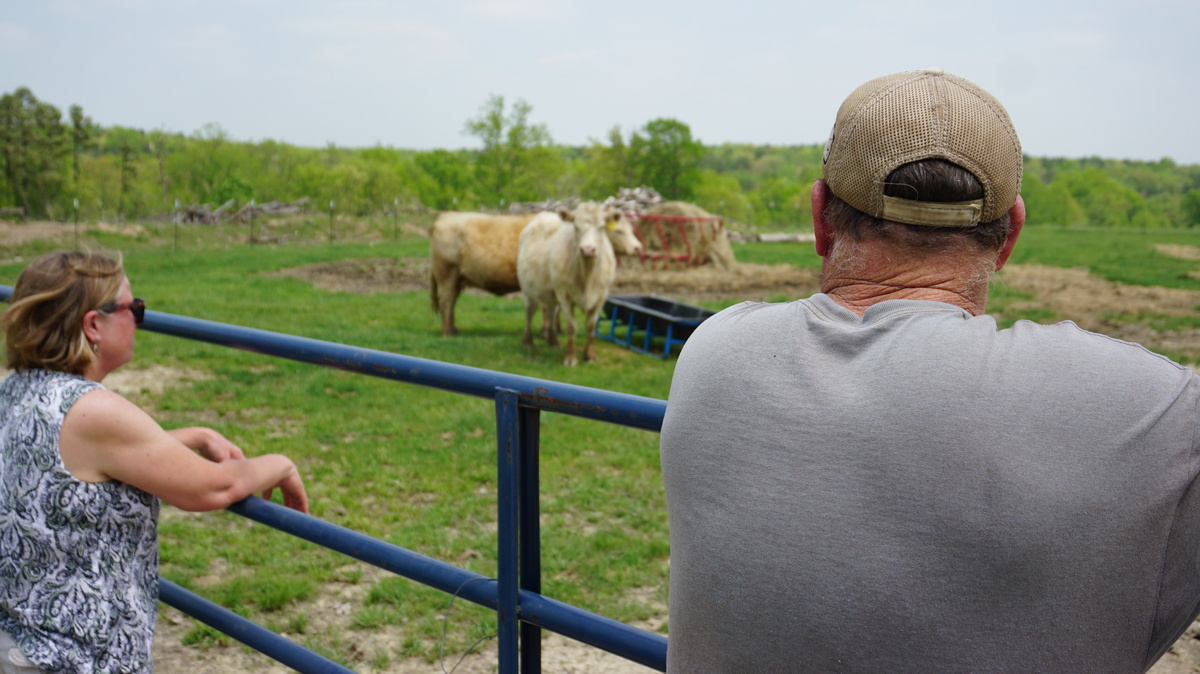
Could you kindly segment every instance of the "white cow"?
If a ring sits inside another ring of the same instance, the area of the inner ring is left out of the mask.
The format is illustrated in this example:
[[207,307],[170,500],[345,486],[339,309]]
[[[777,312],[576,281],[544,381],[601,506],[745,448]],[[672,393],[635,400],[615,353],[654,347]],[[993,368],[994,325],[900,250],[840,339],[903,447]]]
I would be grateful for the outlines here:
[[556,213],[540,213],[521,231],[517,260],[517,273],[525,304],[525,327],[523,345],[533,347],[532,318],[540,306],[543,310],[543,330],[550,345],[557,345],[556,316],[561,314],[565,318],[568,338],[564,365],[575,366],[578,362],[576,351],[577,323],[574,310],[578,306],[585,315],[586,337],[584,356],[588,362],[596,360],[594,340],[595,326],[615,276],[616,260],[612,244],[606,234],[608,229],[621,221],[619,212],[592,202],[584,202],[565,218]]

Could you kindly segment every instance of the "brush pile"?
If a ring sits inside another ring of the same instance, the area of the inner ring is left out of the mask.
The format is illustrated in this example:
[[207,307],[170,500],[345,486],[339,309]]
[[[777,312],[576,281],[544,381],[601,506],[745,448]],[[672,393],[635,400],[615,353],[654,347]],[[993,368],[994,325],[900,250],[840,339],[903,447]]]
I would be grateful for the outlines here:
[[653,188],[645,186],[641,186],[634,188],[620,188],[615,196],[609,197],[603,202],[603,206],[617,208],[621,213],[632,214],[640,214],[645,213],[655,205],[663,202],[662,196]]

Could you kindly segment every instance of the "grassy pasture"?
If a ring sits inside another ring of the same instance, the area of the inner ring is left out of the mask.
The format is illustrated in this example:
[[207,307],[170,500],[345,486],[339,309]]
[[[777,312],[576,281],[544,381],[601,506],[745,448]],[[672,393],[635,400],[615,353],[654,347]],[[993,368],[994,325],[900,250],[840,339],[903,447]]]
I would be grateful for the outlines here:
[[[144,332],[130,369],[157,367],[188,373],[159,395],[134,397],[166,427],[206,424],[224,433],[251,454],[281,452],[294,458],[306,479],[313,515],[487,575],[496,574],[495,460],[496,434],[492,402]],[[600,362],[571,369],[561,366],[561,351],[540,344],[531,355],[519,346],[524,313],[519,299],[464,295],[458,309],[459,338],[442,339],[426,291],[367,294],[321,290],[280,270],[351,259],[425,257],[428,240],[390,220],[338,222],[331,242],[328,222],[317,219],[258,225],[274,242],[249,245],[245,228],[151,226],[134,235],[88,231],[85,244],[123,252],[135,292],[155,310],[662,399],[666,399],[674,364],[599,342]],[[354,668],[383,667],[391,657],[436,657],[449,597],[400,578],[374,579],[360,564],[227,513],[189,514],[165,507],[161,531],[162,574],[177,583],[282,632]],[[655,434],[546,413],[542,415],[543,593],[626,622],[661,617],[665,612],[669,562],[668,532]],[[1199,263],[1163,257],[1151,245],[1161,243],[1200,247],[1200,233],[1030,229],[1015,253],[1013,263],[1085,268],[1111,281],[1200,291],[1200,281],[1188,275]],[[392,652],[362,652],[343,629],[320,624],[309,607],[332,588],[359,586],[365,599],[350,607],[352,631],[399,627],[404,637]],[[458,654],[496,628],[490,612],[459,601],[449,620],[445,651]],[[740,244],[735,249],[739,261],[817,267],[820,263],[808,244]],[[1026,306],[1028,299],[1001,286],[995,289],[993,308],[1005,323],[1022,317],[1045,322],[1062,318],[1053,312]],[[0,248],[0,283],[12,285],[24,261],[57,246],[37,241]],[[198,626],[185,639],[200,645],[225,638]],[[1152,314],[1128,319],[1180,329]],[[716,310],[740,300],[731,297],[700,302]]]

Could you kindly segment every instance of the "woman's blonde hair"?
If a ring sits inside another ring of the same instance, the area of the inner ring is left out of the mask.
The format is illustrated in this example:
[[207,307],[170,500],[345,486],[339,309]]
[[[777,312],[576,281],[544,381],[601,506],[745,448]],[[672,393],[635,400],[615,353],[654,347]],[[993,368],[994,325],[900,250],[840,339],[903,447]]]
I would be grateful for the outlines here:
[[80,374],[97,358],[83,332],[82,320],[85,314],[115,301],[125,275],[120,257],[113,258],[101,253],[73,251],[57,251],[41,256],[29,264],[19,276],[10,299],[10,305],[0,318],[0,326],[5,332],[7,366],[14,370],[43,369]]

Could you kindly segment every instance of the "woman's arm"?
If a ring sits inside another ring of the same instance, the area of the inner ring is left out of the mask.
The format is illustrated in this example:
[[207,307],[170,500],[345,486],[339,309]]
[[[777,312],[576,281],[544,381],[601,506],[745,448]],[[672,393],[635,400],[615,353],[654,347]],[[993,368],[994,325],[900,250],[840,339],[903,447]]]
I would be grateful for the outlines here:
[[190,427],[166,431],[171,436],[189,448],[198,452],[210,461],[219,462],[231,459],[245,459],[244,453],[241,449],[218,432],[210,428],[202,427]]
[[[66,414],[60,438],[60,450],[65,466],[78,478],[87,482],[120,481],[142,489],[181,509],[195,511],[219,510],[259,491],[267,498],[276,487],[282,490],[285,505],[307,513],[307,498],[303,483],[293,462],[283,455],[273,454],[247,459],[234,456],[233,450],[224,447],[229,456],[218,462],[200,456],[171,433],[165,431],[141,409],[116,393],[98,388],[82,396]],[[185,429],[183,440],[194,440],[199,436]],[[199,448],[203,452],[210,445],[202,444]],[[241,450],[228,443],[240,455]]]

